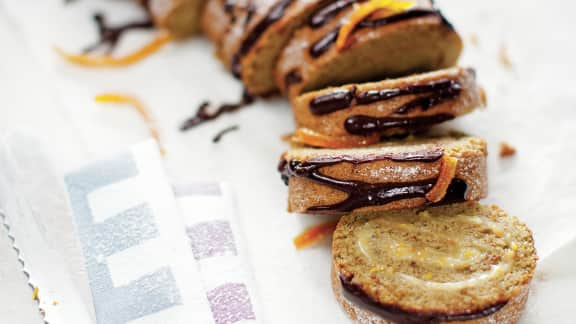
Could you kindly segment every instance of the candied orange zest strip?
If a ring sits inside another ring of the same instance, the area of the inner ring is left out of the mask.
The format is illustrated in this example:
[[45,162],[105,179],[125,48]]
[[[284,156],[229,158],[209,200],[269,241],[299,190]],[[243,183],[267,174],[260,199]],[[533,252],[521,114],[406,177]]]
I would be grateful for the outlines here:
[[316,147],[327,148],[345,148],[361,146],[366,146],[378,143],[379,141],[379,136],[375,135],[359,139],[351,137],[334,137],[321,134],[306,128],[299,128],[294,133],[291,139],[294,143],[303,144]]
[[130,65],[138,62],[155,53],[172,40],[171,34],[167,32],[160,32],[157,36],[144,46],[129,54],[124,56],[115,58],[109,55],[72,54],[65,51],[57,47],[53,48],[62,58],[71,63],[82,66],[98,68],[109,67],[121,67]]
[[322,240],[333,233],[336,228],[338,221],[329,221],[306,229],[302,233],[295,237],[293,241],[294,245],[297,249],[301,249],[309,247],[318,244]]
[[363,21],[364,19],[373,14],[382,11],[386,11],[385,15],[379,15],[379,18],[383,18],[392,14],[404,11],[414,6],[416,2],[410,1],[388,0],[371,0],[359,5],[355,5],[355,9],[345,23],[341,26],[336,43],[336,47],[339,51],[345,48],[347,41],[357,25]]
[[428,201],[436,203],[443,199],[446,194],[448,188],[450,184],[455,176],[458,162],[457,158],[446,156],[444,156],[441,161],[440,170],[437,182],[435,184],[426,195],[426,198]]
[[105,94],[100,94],[95,97],[95,101],[99,103],[125,104],[134,108],[139,114],[147,125],[151,137],[155,139],[158,143],[162,155],[165,155],[165,150],[160,139],[160,135],[155,122],[151,115],[147,109],[141,101],[137,98],[133,96],[123,94],[113,93],[103,93]]

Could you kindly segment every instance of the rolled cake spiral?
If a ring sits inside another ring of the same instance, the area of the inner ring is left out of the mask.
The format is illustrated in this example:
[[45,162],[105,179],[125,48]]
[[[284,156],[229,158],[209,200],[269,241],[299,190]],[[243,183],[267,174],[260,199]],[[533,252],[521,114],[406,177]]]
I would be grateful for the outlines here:
[[333,243],[333,286],[337,299],[347,313],[358,323],[444,323],[448,322],[467,323],[516,323],[527,299],[528,286],[533,276],[537,257],[531,232],[524,224],[495,206],[484,206],[474,203],[465,203],[419,210],[410,210],[348,215],[341,219],[334,234]]

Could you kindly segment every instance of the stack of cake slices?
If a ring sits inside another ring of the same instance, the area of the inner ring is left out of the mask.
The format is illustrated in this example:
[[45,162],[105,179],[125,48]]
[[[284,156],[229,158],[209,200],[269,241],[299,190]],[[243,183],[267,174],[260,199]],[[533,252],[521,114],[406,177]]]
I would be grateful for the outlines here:
[[291,102],[297,128],[292,137],[292,148],[282,156],[279,169],[289,189],[288,208],[291,213],[330,214],[341,217],[333,237],[332,281],[337,300],[352,319],[360,323],[516,323],[524,307],[537,259],[531,232],[524,224],[495,206],[483,206],[477,202],[487,195],[486,144],[482,139],[454,132],[431,136],[429,131],[433,126],[485,106],[485,95],[477,83],[475,70],[456,66],[462,47],[462,41],[455,29],[430,0],[206,0],[148,0],[147,5],[159,25],[169,28],[175,35],[185,35],[200,29],[216,43],[218,57],[231,72],[242,81],[248,93],[259,96],[282,92]]

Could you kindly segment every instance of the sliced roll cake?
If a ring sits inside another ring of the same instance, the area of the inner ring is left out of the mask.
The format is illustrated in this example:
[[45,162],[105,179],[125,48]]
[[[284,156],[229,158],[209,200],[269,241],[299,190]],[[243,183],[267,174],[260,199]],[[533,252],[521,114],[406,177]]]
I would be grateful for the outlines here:
[[476,84],[475,70],[459,67],[396,79],[392,79],[373,83],[355,84],[329,88],[304,94],[295,98],[292,103],[296,124],[298,129],[294,134],[292,141],[318,147],[337,148],[349,146],[358,146],[377,142],[383,137],[424,131],[434,125],[458,117],[486,104],[483,90]]
[[156,26],[166,29],[172,33],[177,38],[183,38],[194,34],[199,31],[201,13],[204,5],[204,0],[141,0],[142,3],[146,5]]
[[336,298],[348,315],[357,323],[383,324],[392,323],[449,323],[487,324],[491,323],[508,324],[517,322],[528,297],[529,284],[534,274],[537,258],[531,231],[515,217],[508,215],[497,206],[483,206],[476,203],[464,203],[419,210],[415,209],[409,210],[349,215],[341,218],[334,233],[332,249],[333,254],[332,283]]
[[468,201],[476,201],[486,196],[487,190],[486,167],[486,143],[482,139],[459,135],[438,137],[420,138],[409,138],[362,148],[346,149],[327,149],[295,148],[283,154],[279,167],[283,179],[288,186],[288,212],[319,214],[340,214],[355,212],[413,208],[438,204]]
[[462,41],[452,26],[434,6],[430,0],[407,1],[389,0],[371,0],[364,2],[357,2],[353,0],[339,0],[317,11],[310,19],[308,25],[298,30],[290,42],[283,51],[277,64],[276,79],[279,88],[290,97],[309,91],[354,82],[362,82],[400,76],[450,67],[456,63],[462,48]]
[[[235,76],[241,79],[247,91],[254,95],[266,95],[276,92],[277,88],[274,77],[275,66],[280,53],[296,29],[305,23],[310,14],[319,6],[331,1],[329,0],[250,0],[243,5],[235,5],[233,22],[227,32],[222,36],[218,49],[218,55],[226,66],[232,71]],[[206,24],[218,24],[223,20],[206,18]],[[209,26],[203,29],[214,29]],[[237,8],[241,6],[245,8]]]

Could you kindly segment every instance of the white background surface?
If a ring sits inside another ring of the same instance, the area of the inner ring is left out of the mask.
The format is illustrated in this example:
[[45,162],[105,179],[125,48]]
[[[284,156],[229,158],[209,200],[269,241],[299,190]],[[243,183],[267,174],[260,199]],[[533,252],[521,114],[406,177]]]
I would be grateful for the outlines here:
[[[74,5],[62,8],[57,0],[0,0],[0,128],[24,128],[42,137],[62,168],[79,164],[84,159],[115,151],[144,139],[148,133],[131,110],[93,104],[92,97],[99,92],[116,91],[134,93],[147,103],[159,123],[168,151],[166,162],[169,172],[174,178],[221,180],[229,181],[236,192],[244,232],[267,321],[274,323],[347,323],[331,295],[329,280],[329,251],[326,245],[299,252],[292,247],[292,237],[317,218],[286,214],[286,190],[274,168],[285,145],[278,139],[293,128],[288,105],[281,99],[259,102],[246,109],[185,133],[179,133],[178,126],[203,99],[235,100],[241,89],[213,57],[211,45],[201,38],[171,45],[137,66],[116,70],[85,70],[62,63],[50,49],[55,43],[73,51],[92,41],[95,36],[90,17],[93,8],[114,8],[109,17],[118,23],[139,14],[130,4],[122,2],[80,0]],[[489,141],[490,195],[487,201],[497,203],[526,222],[533,229],[541,258],[543,284],[535,289],[539,303],[531,306],[529,323],[553,319],[540,314],[556,314],[553,323],[570,323],[573,318],[567,314],[569,299],[560,298],[574,288],[573,271],[559,274],[558,269],[574,269],[573,251],[548,260],[547,256],[576,237],[575,200],[576,194],[576,173],[573,167],[576,151],[573,139],[576,135],[576,58],[574,4],[568,0],[555,1],[497,0],[475,1],[442,0],[439,5],[461,33],[467,44],[462,63],[477,68],[480,81],[487,88],[489,103],[487,110],[474,113],[452,123],[454,127],[485,137]],[[0,323],[40,323],[40,318],[4,229],[0,227]],[[498,144],[504,139],[520,150],[515,158],[503,161],[497,157]],[[240,131],[228,135],[218,144],[211,144],[211,137],[221,129],[234,124],[240,125]],[[123,44],[127,48],[144,40],[150,35],[133,32]],[[499,54],[504,46],[514,66],[509,70],[500,63]],[[479,40],[477,46],[471,43],[472,34]]]

